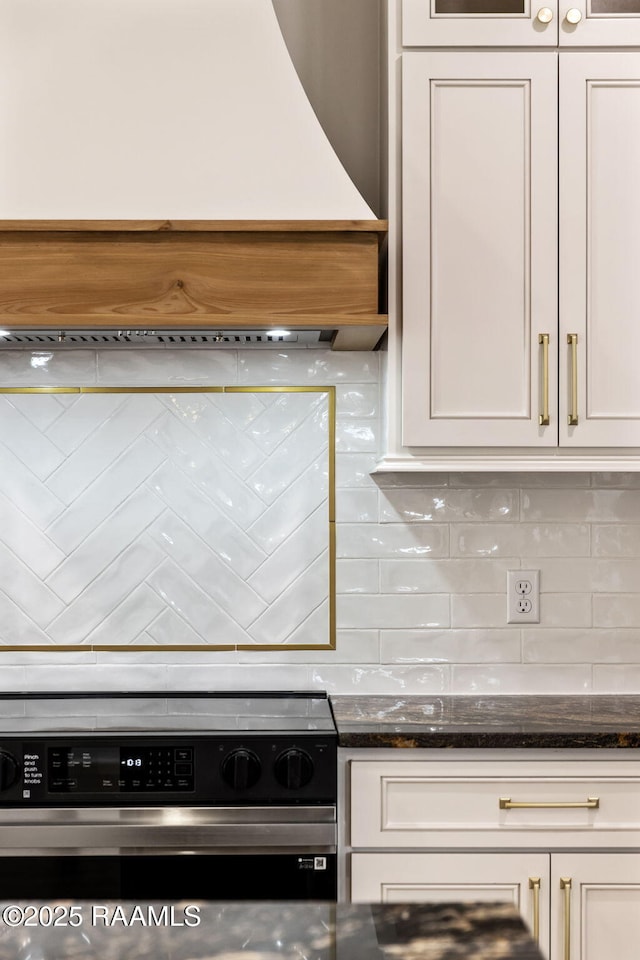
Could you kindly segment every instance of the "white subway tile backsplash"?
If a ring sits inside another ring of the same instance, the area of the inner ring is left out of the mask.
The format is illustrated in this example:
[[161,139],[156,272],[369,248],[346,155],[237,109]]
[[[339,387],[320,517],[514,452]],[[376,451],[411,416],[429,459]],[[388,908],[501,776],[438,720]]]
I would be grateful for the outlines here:
[[[11,666],[3,666],[1,677],[1,690],[9,692],[19,692],[30,689],[26,679],[25,668],[21,665],[15,665]],[[20,664],[21,654],[12,652],[12,656],[15,660],[15,664]],[[0,656],[4,657],[7,655],[0,650]]]
[[[258,658],[261,663],[276,664],[345,664],[358,665],[362,663],[378,663],[380,659],[379,631],[357,629],[353,630],[341,629],[337,631],[336,647],[332,650],[293,650],[283,645],[279,650],[262,652]],[[240,651],[235,660],[250,667],[256,665],[256,651]]]
[[588,557],[590,550],[590,526],[586,523],[542,523],[451,524],[451,555],[459,557],[469,556],[484,557]]
[[407,560],[380,560],[380,592],[385,593],[493,593],[505,589],[506,573],[509,568],[508,562],[503,560],[433,559],[425,563],[423,559]]
[[92,581],[86,590],[71,603],[47,625],[47,633],[53,642],[60,644],[84,642],[91,631],[95,630],[108,614],[126,599],[132,589],[136,588],[163,560],[163,554],[148,537],[136,542],[119,554],[115,563],[108,567]]
[[85,488],[75,500],[73,510],[66,511],[47,527],[47,532],[52,541],[67,554],[74,550],[102,523],[112,514],[125,499],[129,491],[142,485],[162,462],[162,456],[157,447],[144,437],[127,449],[108,472],[98,472],[96,479]]
[[247,642],[246,634],[236,619],[228,615],[218,606],[212,603],[208,594],[203,590],[172,561],[167,560],[147,578],[147,582],[164,601],[164,605],[177,615],[179,621],[174,634],[168,642],[175,644],[185,643],[182,620],[201,638],[201,642],[229,645]]
[[109,518],[109,524],[99,523],[71,554],[67,556],[46,579],[46,583],[69,605],[100,575],[107,565],[117,564],[119,556],[144,534],[147,527],[162,513],[164,508],[162,502],[148,491],[141,489],[113,511]]
[[[190,625],[179,613],[165,606],[162,611],[147,627],[145,632],[140,635],[138,642],[145,645],[163,647],[171,645],[177,646],[194,647],[202,646],[206,642],[211,642],[220,647],[233,649],[233,642],[224,634],[206,638]],[[182,661],[183,655],[181,651],[180,660]],[[220,655],[224,658],[224,653]]]
[[345,353],[319,350],[288,350],[284,348],[273,350],[244,350],[238,352],[238,383],[243,384],[304,384],[317,385],[348,383],[377,383],[380,375],[379,354],[366,352]]
[[2,468],[0,472],[0,498],[6,497],[11,500],[18,513],[22,514],[37,526],[44,528],[64,510],[64,503],[47,489],[27,466],[4,447],[2,451]]
[[6,435],[2,443],[14,456],[31,470],[38,480],[44,481],[65,461],[65,454],[48,439],[46,426],[44,431],[33,423],[28,416],[14,406],[10,395],[0,398],[0,416]]
[[594,523],[601,522],[623,521],[632,523],[640,521],[640,489],[606,489],[574,490],[526,489],[522,491],[521,517],[523,521],[557,521],[578,523],[586,521]]
[[[301,567],[306,569],[320,554],[326,551],[327,512],[324,506],[320,506],[311,515],[300,521],[297,527],[264,560],[257,570],[247,578],[247,584],[269,603],[273,602],[282,590],[295,580]],[[235,589],[227,589],[228,603],[233,604],[235,600]]]
[[445,630],[382,630],[380,636],[380,654],[382,663],[456,663],[519,662],[521,658],[521,646],[520,631],[516,629],[452,629]]
[[592,552],[594,557],[640,557],[640,522],[638,523],[630,523],[594,524],[592,528]]
[[591,475],[592,485],[597,488],[601,488],[614,487],[620,489],[640,487],[640,473],[620,472],[611,473],[609,472],[596,472]]
[[123,602],[112,611],[106,614],[99,624],[87,635],[86,642],[93,644],[105,644],[110,645],[115,643],[125,645],[139,642],[139,637],[145,630],[164,611],[164,605],[159,596],[145,584],[141,584],[127,595]]
[[[325,410],[304,408],[303,394],[142,394],[133,407],[123,395],[103,395],[105,437],[132,436],[106,480],[100,472],[100,450],[76,394],[54,394],[39,406],[30,395],[4,396],[14,427],[0,469],[1,689],[271,689],[324,688],[332,692],[389,694],[640,693],[640,473],[455,473],[370,475],[379,454],[383,412],[380,401],[386,355],[303,349],[198,349],[0,352],[0,381],[6,386],[62,385],[167,386],[336,386],[336,649],[291,649],[292,644],[327,646],[329,623],[326,540],[328,475],[326,457],[317,448]],[[520,626],[506,623],[506,571],[520,568],[541,571],[541,623]],[[122,650],[24,651],[20,646],[35,641],[52,648],[65,642],[121,645]],[[84,426],[86,442],[73,469],[57,466],[71,454]],[[115,512],[123,522],[100,544],[102,520]],[[139,489],[133,510],[120,510],[121,489]],[[280,643],[276,650],[232,650],[233,643]],[[209,443],[220,452],[215,470],[201,452]],[[109,549],[114,562],[102,572],[95,558]],[[125,649],[133,640],[157,647],[152,651]],[[219,592],[215,615],[204,597]],[[182,649],[212,642],[228,649]],[[287,445],[297,432],[303,439],[291,454]],[[75,515],[64,513],[67,500],[74,500]],[[64,558],[70,549],[78,552],[73,564]],[[218,555],[205,548],[214,536]],[[35,602],[38,615],[25,616]]]
[[[271,553],[293,534],[304,518],[311,517],[317,510],[322,509],[328,518],[326,499],[328,484],[326,468],[326,458],[323,454],[292,480],[290,486],[283,489],[281,493],[248,528],[248,534],[255,545],[267,554]],[[322,542],[326,541],[326,528]]]
[[563,488],[578,489],[591,486],[591,475],[587,473],[565,473],[555,472],[527,473],[511,472],[507,475],[500,473],[480,473],[466,472],[464,473],[451,473],[449,482],[452,487],[472,488],[479,487],[503,487],[506,483],[519,489],[523,487],[529,488],[540,487],[547,489]]
[[451,625],[455,628],[496,628],[506,623],[506,598],[504,593],[498,594],[475,594],[452,595],[451,600]]
[[137,349],[132,350],[106,349],[97,352],[97,382],[101,385],[153,386],[170,385],[232,385],[237,383],[237,355],[235,351],[208,349],[187,350]]
[[[241,642],[254,642],[260,644],[289,643],[299,643],[304,642],[317,645],[327,645],[329,641],[329,615],[327,599],[327,584],[328,554],[324,552],[301,572],[296,579],[282,590],[279,595],[247,628],[248,638]],[[313,638],[309,623],[309,619],[317,610],[321,611],[321,623],[314,618]],[[300,624],[307,640],[301,640],[297,632]],[[320,629],[320,637],[316,634]]]
[[451,667],[452,675],[451,688],[453,693],[464,694],[500,694],[504,695],[521,694],[583,694],[591,691],[591,664],[555,664],[551,666],[539,664],[459,665]]
[[96,384],[98,355],[95,350],[75,350],[71,353],[63,349],[53,349],[30,350],[4,350],[0,355],[0,382],[5,387],[66,386],[77,386],[79,382],[87,386]]
[[618,628],[623,627],[640,627],[640,592],[633,593],[593,594],[593,622],[596,627]]
[[17,560],[29,568],[40,578],[44,578],[53,571],[64,559],[64,553],[57,547],[40,527],[34,523],[17,506],[15,502],[0,494],[0,541],[16,556]]
[[265,559],[265,551],[256,542],[256,537],[251,537],[204,493],[200,491],[197,485],[190,486],[188,496],[185,496],[184,474],[171,464],[165,464],[162,468],[154,473],[148,485],[169,509],[169,515],[173,514],[180,518],[207,542],[216,543],[218,552],[240,576],[249,576]]
[[380,591],[380,579],[379,562],[375,560],[352,560],[342,559],[337,561],[336,568],[336,594],[374,594]]
[[632,592],[640,587],[640,558],[624,557],[617,559],[583,558],[574,558],[568,563],[566,559],[548,558],[522,558],[521,566],[526,569],[537,568],[541,570],[540,585],[542,593],[548,592],[559,593],[563,592],[588,593]]
[[[2,637],[0,642],[2,646],[39,645],[54,643],[40,627],[35,619],[27,616],[19,606],[3,593],[0,597],[0,619],[2,623]],[[0,656],[2,652],[0,648]]]
[[640,665],[626,664],[615,664],[593,665],[593,693],[600,694],[636,694],[640,687]]
[[378,492],[374,489],[342,489],[337,491],[336,500],[336,522],[355,523],[378,523]]
[[402,525],[341,524],[336,531],[337,547],[337,556],[347,558],[376,558],[441,557],[448,556],[449,548],[449,527],[444,524],[413,524],[410,529]]
[[86,659],[82,664],[65,662],[64,655],[57,657],[54,663],[51,658],[42,663],[25,666],[24,673],[27,689],[32,692],[52,690],[77,691],[107,691],[155,689],[162,690],[175,685],[169,679],[167,665],[159,662],[136,665],[135,680],[132,676],[131,665],[133,661],[125,660],[120,664],[94,663],[92,654],[88,653]]
[[325,689],[332,693],[340,693],[357,695],[372,694],[410,695],[417,694],[429,695],[449,692],[450,686],[449,668],[445,666],[391,667],[386,665],[330,666],[316,666],[311,671],[311,680],[313,687]]
[[559,594],[551,593],[541,596],[540,609],[541,621],[548,627],[582,627],[587,628],[591,627],[593,621],[592,610],[592,595],[588,593],[581,594],[563,593]]
[[22,610],[29,609],[34,623],[43,628],[64,609],[64,603],[29,567],[16,559],[15,554],[11,553],[0,543],[0,567],[2,571],[3,585],[7,599],[11,598],[12,603]]
[[435,492],[427,490],[406,488],[396,488],[383,491],[381,495],[380,521],[384,523],[402,522],[407,523],[431,521],[444,522],[467,521],[485,521],[502,522],[517,519],[519,506],[517,490],[468,490],[464,491],[448,489]]
[[336,453],[357,453],[378,452],[378,432],[375,421],[354,418],[350,419],[338,420],[336,424]]
[[372,481],[370,474],[375,468],[378,458],[376,453],[361,454],[355,453],[341,453],[336,456],[336,485],[338,489],[347,488],[370,488]]
[[306,665],[289,663],[267,664],[253,660],[249,663],[237,664],[218,664],[214,654],[207,654],[197,663],[180,662],[171,665],[170,673],[165,678],[165,687],[184,690],[293,690],[310,688],[310,668]]
[[449,626],[450,622],[449,599],[447,595],[425,595],[372,596],[368,595],[359,596],[347,595],[338,596],[336,606],[338,627],[357,628],[428,628]]
[[422,475],[411,472],[405,473],[384,473],[377,475],[373,478],[376,484],[381,490],[385,489],[404,488],[408,487],[416,489],[427,490],[431,488],[440,488],[449,486],[449,474],[435,473],[430,473]]
[[614,631],[607,629],[550,629],[544,628],[536,630],[523,630],[522,650],[524,662],[548,664],[559,663],[624,663],[635,664],[640,663],[640,627],[633,629],[618,629]]
[[377,383],[353,383],[347,384],[339,383],[336,389],[336,404],[340,418],[358,418],[375,417],[379,415],[379,391]]

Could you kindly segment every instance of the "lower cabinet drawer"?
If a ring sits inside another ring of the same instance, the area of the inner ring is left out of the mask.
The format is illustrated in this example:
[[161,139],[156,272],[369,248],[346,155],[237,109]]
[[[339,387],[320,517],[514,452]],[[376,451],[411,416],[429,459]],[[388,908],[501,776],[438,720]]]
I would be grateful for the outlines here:
[[583,845],[588,834],[590,846],[634,846],[640,842],[640,764],[636,761],[559,761],[467,761],[454,762],[408,761],[353,761],[351,765],[351,847],[373,848],[492,846],[520,846],[528,842],[553,846]]

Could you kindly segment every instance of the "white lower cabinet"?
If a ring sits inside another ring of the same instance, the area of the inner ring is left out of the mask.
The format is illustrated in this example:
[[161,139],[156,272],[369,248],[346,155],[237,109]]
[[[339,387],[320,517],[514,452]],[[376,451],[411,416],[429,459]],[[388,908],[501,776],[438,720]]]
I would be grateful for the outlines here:
[[353,853],[351,863],[351,890],[353,902],[511,902],[518,908],[545,956],[559,960],[637,960],[640,940],[640,853],[545,853],[526,851],[510,853],[483,852],[461,853]]
[[543,947],[549,942],[549,911],[540,909],[541,900],[549,889],[550,868],[548,855],[537,853],[392,853],[353,853],[351,863],[351,890],[353,902],[510,902],[516,906]]
[[640,934],[640,852],[630,853],[560,853],[551,855],[551,956],[565,960],[637,960],[639,954]]
[[515,903],[537,940],[542,953],[551,960],[638,960],[640,937],[640,761],[634,758],[617,759],[579,760],[579,749],[568,756],[554,750],[548,760],[465,760],[351,761],[350,766],[351,828],[349,850],[350,897],[354,902],[495,901]]

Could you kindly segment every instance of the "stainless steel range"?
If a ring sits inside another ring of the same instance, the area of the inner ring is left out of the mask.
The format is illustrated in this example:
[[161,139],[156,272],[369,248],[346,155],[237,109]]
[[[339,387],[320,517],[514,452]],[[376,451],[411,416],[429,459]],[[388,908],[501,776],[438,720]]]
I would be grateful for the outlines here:
[[171,693],[113,693],[0,694],[0,897],[128,897],[156,899],[336,899],[336,798],[337,734],[328,698],[323,692]]

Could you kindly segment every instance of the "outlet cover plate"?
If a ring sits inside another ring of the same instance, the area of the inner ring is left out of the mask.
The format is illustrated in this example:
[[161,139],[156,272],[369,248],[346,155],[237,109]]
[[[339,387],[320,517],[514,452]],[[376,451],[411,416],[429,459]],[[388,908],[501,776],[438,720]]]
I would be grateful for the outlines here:
[[540,623],[540,595],[539,588],[540,570],[525,570],[520,569],[507,571],[507,623]]

